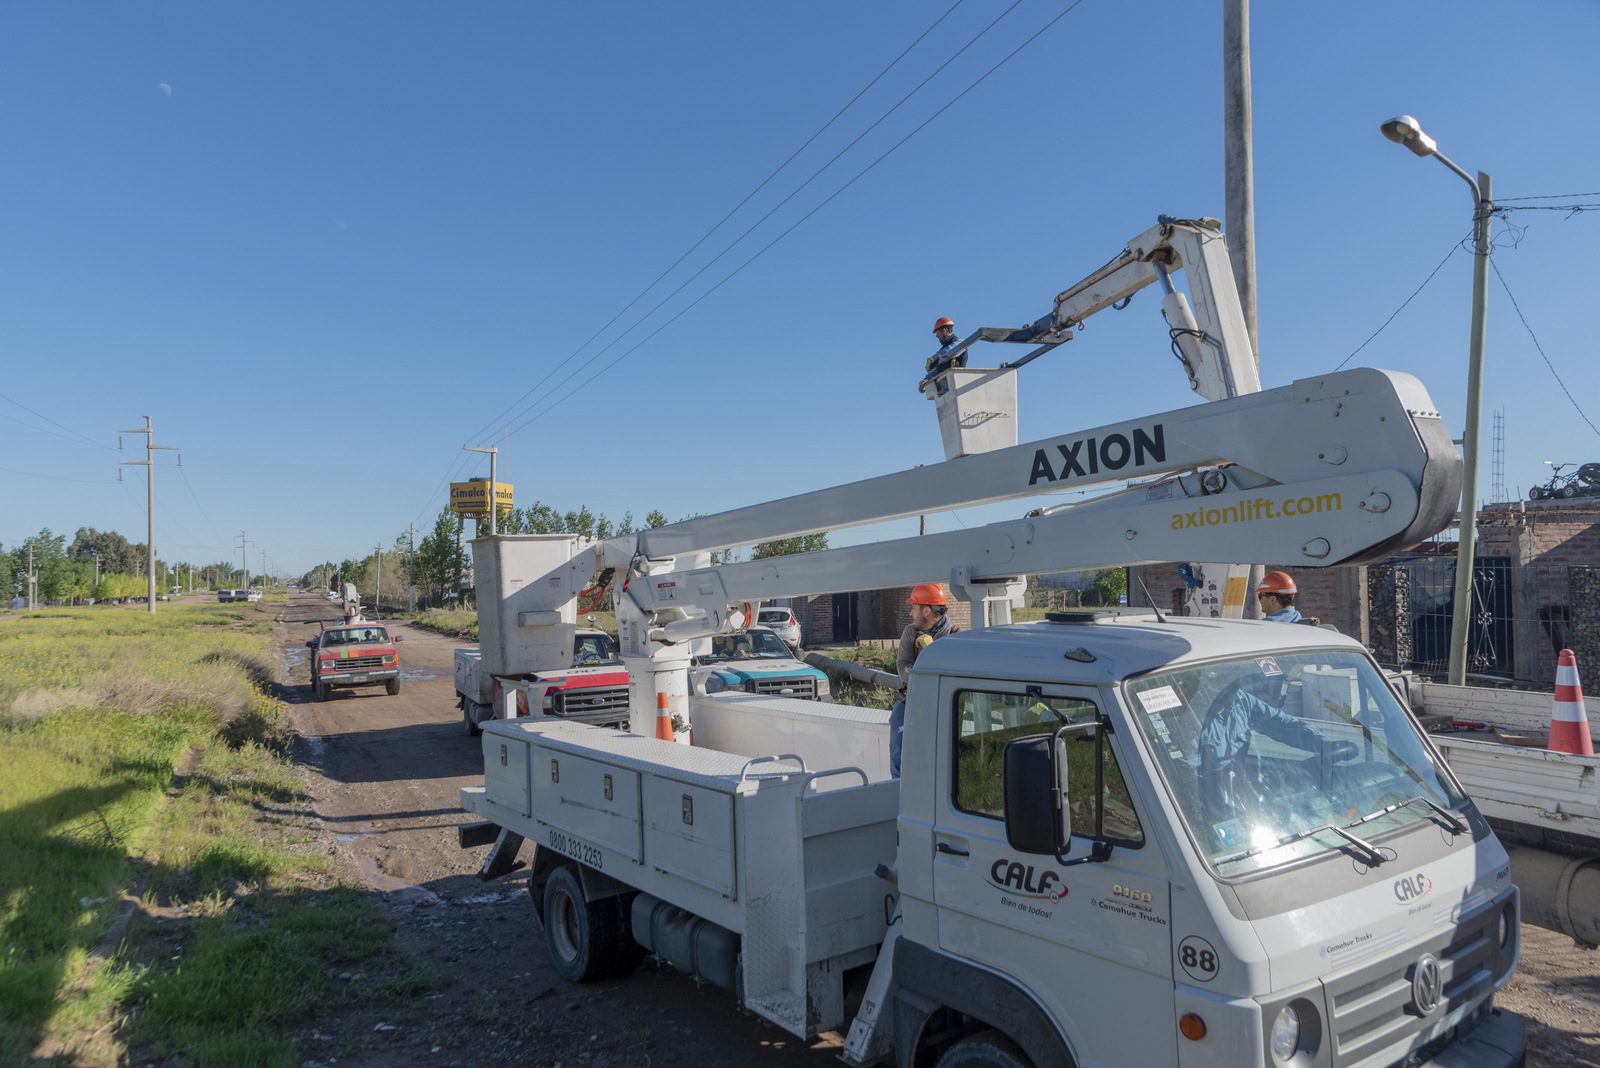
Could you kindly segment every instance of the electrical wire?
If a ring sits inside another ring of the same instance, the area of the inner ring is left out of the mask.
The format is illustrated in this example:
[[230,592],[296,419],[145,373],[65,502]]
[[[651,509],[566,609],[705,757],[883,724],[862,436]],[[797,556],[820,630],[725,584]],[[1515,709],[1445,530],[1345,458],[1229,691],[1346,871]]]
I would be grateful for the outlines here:
[[553,374],[600,336],[707,240],[840,118],[843,114],[884,77],[914,48],[965,1],[957,0],[882,70],[748,194],[626,305],[567,357],[560,362],[537,383],[480,428],[472,437],[478,437],[497,424]]
[[81,484],[104,485],[113,484],[116,480],[83,480],[51,475],[41,474],[4,467],[0,467],[0,471],[29,477]]
[[[559,389],[630,334],[736,247],[747,237],[780,210],[862,140],[983,37],[1020,4],[1022,0],[1013,0],[1012,4],[969,40],[825,163],[676,288],[664,297],[620,334],[570,372],[551,388]],[[511,418],[514,423],[542,402],[536,401]],[[528,425],[525,421],[518,428]]]
[[[0,394],[0,398],[59,428],[75,436],[78,444],[86,444],[109,451],[118,451],[81,433],[54,420],[34,410],[7,396]],[[17,420],[12,417],[7,416],[4,418],[11,418],[15,421],[21,423],[26,426],[21,420]],[[30,429],[38,430],[41,428],[35,428],[31,427]],[[49,432],[40,430],[40,432],[49,433]]]
[[702,294],[645,337],[566,394],[554,400],[513,429],[514,433],[525,428],[616,365],[711,295],[837,197],[843,193],[951,107],[975,89],[1036,39],[1041,36],[1085,0],[1076,0],[1024,41],[983,74],[798,220]]
[[208,515],[191,485],[184,470],[180,465],[174,468],[179,472],[181,479],[204,519],[219,543],[227,540],[217,530]]
[[1529,200],[1543,200],[1591,197],[1600,197],[1600,192],[1585,192],[1581,193],[1574,193],[1520,197],[1496,197],[1493,202],[1497,204]]
[[1528,333],[1541,357],[1574,408],[1586,424],[1600,437],[1600,430],[1581,408],[1544,351],[1498,267],[1491,258],[1490,263],[1507,294],[1518,316]]
[[1380,327],[1337,365],[1333,370],[1336,371],[1342,368],[1383,331],[1429,283],[1462,246],[1460,241],[1451,246],[1449,251],[1418,288],[1388,317]]

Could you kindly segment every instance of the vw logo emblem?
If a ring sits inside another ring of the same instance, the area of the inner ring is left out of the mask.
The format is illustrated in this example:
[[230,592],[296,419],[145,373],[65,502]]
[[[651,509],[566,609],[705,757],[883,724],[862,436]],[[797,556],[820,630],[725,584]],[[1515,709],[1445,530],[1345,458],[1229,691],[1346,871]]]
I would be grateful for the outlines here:
[[1438,1007],[1442,991],[1442,977],[1439,964],[1431,954],[1425,954],[1419,959],[1415,968],[1412,983],[1414,1004],[1421,1015],[1428,1015]]

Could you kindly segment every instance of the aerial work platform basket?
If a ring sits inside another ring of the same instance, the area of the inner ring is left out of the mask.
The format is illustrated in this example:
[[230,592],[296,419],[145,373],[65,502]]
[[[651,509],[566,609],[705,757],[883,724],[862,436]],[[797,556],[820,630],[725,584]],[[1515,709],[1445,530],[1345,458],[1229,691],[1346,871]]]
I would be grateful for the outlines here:
[[946,460],[1014,446],[1018,443],[1017,416],[1017,368],[951,368],[924,382],[923,393],[935,403]]

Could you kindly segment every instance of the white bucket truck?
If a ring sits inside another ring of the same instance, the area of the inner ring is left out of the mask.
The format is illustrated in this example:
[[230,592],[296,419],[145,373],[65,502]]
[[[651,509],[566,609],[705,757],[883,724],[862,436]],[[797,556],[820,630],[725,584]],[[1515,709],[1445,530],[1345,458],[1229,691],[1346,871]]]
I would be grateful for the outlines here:
[[[847,1063],[1020,1066],[1509,1067],[1523,1063],[1523,1022],[1491,1007],[1517,960],[1520,915],[1503,848],[1364,648],[1326,629],[1218,618],[1068,612],[1043,623],[1008,625],[1010,604],[1028,573],[1164,560],[1338,564],[1374,559],[1443,528],[1459,499],[1460,461],[1423,387],[1407,375],[1357,369],[1258,393],[1232,320],[1207,312],[1196,331],[1227,400],[966,456],[922,468],[588,545],[527,585],[530,593],[571,588],[612,567],[635,720],[627,733],[533,717],[484,724],[485,783],[461,797],[500,839],[485,871],[505,870],[525,837],[535,844],[530,886],[557,971],[577,982],[628,969],[646,949],[733,992],[743,1006],[801,1037],[848,1025]],[[754,696],[686,698],[679,645],[744,625],[730,603],[943,579],[972,606],[973,629],[930,645],[911,673],[901,781],[886,777],[886,713]],[[701,553],[762,540],[1132,478],[1145,480],[1088,502],[975,529],[710,568]],[[1032,334],[1055,341],[1082,316],[1184,266],[1222,243],[1213,227],[1167,220],[1091,279],[1064,293]],[[1234,297],[1226,270],[1201,272],[1197,305],[1225,311]],[[858,1012],[845,1016],[844,972],[873,964]],[[762,712],[725,731],[730,701]]]

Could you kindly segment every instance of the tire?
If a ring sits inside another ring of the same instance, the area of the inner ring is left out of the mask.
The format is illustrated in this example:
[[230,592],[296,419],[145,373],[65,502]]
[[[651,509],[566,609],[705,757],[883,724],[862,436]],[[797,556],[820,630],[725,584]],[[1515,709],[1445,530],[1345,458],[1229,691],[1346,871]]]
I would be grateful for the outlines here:
[[1536,501],[1543,499],[1544,493],[1542,487],[1534,486],[1528,493],[1529,500]]
[[395,696],[399,694],[400,690],[400,679],[397,677],[386,680],[386,693],[390,696]]
[[317,689],[317,701],[324,702],[331,700],[332,690],[331,686],[318,684]]
[[461,705],[466,732],[469,737],[477,737],[481,735],[481,728],[474,720],[467,700],[463,697]]
[[1562,498],[1570,499],[1576,497],[1579,491],[1579,486],[1575,483],[1569,483],[1563,486],[1559,492]]
[[615,905],[617,921],[617,936],[616,949],[611,975],[624,975],[635,969],[643,961],[646,949],[633,937],[631,915],[633,902],[637,896],[636,892],[617,896],[609,900]]
[[563,978],[576,983],[590,982],[608,974],[617,960],[617,916],[615,902],[610,899],[592,903],[585,900],[575,866],[567,865],[553,871],[544,892],[544,926],[547,951],[556,970]]
[[969,1036],[949,1048],[937,1061],[937,1068],[1032,1068],[1032,1063],[1016,1044],[998,1031],[986,1030]]

